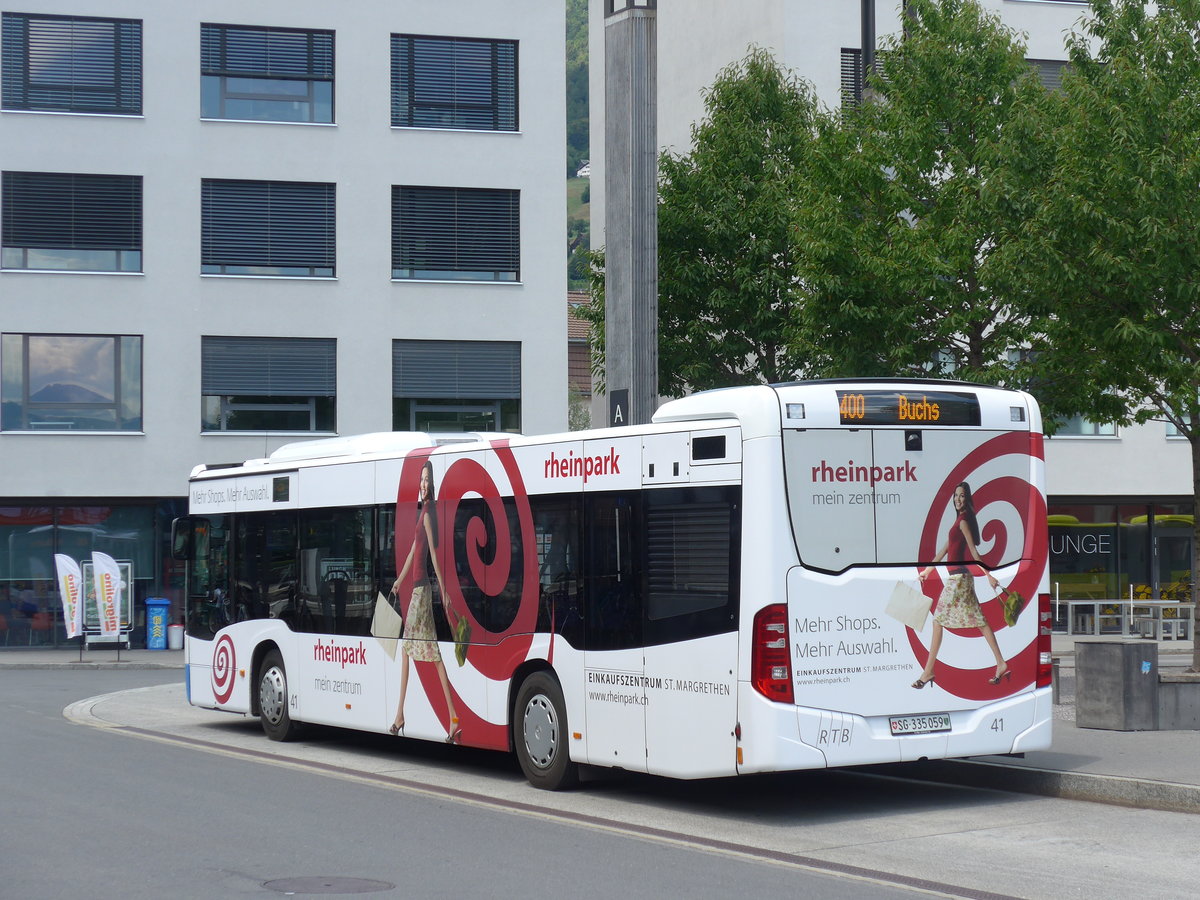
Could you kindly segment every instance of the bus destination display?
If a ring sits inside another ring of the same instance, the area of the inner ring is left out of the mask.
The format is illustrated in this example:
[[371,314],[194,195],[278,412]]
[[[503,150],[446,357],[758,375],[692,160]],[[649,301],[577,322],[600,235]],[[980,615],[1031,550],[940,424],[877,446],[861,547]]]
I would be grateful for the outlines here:
[[884,390],[844,391],[838,390],[840,421],[842,425],[979,426],[981,421],[978,397],[972,393],[937,391],[888,391]]

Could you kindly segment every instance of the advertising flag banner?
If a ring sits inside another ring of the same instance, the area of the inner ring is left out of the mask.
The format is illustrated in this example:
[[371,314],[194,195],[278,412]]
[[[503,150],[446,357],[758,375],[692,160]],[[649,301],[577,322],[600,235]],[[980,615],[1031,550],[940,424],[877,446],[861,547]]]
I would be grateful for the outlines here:
[[81,592],[82,581],[80,567],[74,559],[63,554],[55,554],[55,563],[59,589],[63,611],[63,618],[67,638],[71,639],[79,635],[82,631],[83,610]]
[[103,636],[120,636],[120,607],[122,583],[118,565],[112,557],[100,552],[93,552],[92,557],[97,608],[99,616],[100,632]]

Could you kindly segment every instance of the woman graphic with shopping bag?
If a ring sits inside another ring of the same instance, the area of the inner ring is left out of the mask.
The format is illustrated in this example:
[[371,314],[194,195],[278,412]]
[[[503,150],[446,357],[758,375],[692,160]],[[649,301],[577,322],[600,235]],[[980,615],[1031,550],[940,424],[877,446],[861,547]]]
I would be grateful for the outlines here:
[[[924,669],[912,687],[919,690],[935,681],[934,668],[945,628],[979,628],[996,660],[996,671],[989,683],[995,685],[1012,676],[995,635],[984,615],[974,589],[974,579],[967,564],[972,561],[983,564],[977,549],[980,536],[970,485],[964,481],[956,486],[952,500],[956,516],[944,544],[931,563],[918,574],[922,584],[942,559],[948,560],[948,579],[938,599],[929,654]],[[999,591],[999,583],[989,570],[986,575],[993,589]]]

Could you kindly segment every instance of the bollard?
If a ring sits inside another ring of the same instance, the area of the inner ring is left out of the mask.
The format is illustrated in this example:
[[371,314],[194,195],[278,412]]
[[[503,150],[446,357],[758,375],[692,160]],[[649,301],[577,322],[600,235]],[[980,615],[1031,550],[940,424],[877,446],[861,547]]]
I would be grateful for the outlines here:
[[1158,705],[1158,646],[1155,642],[1135,641],[1076,643],[1076,723],[1078,727],[1126,731],[1157,730],[1159,726]]
[[1060,695],[1061,688],[1060,681],[1060,659],[1057,657],[1052,657],[1052,705],[1059,705],[1061,704]]

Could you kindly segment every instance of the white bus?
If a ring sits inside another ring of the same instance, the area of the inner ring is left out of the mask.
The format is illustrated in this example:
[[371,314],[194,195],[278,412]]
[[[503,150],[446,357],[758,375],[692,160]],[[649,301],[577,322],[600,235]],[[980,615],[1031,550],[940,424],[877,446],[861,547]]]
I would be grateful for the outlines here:
[[188,560],[187,685],[191,704],[259,717],[269,738],[290,740],[305,722],[516,752],[530,783],[551,790],[573,782],[581,763],[684,778],[1029,751],[1049,747],[1051,733],[1048,556],[1040,412],[1026,393],[949,381],[841,380],[733,388],[701,393],[664,404],[649,425],[545,436],[382,434],[299,442],[237,466],[197,466],[190,478],[190,515],[175,523],[175,555]]

